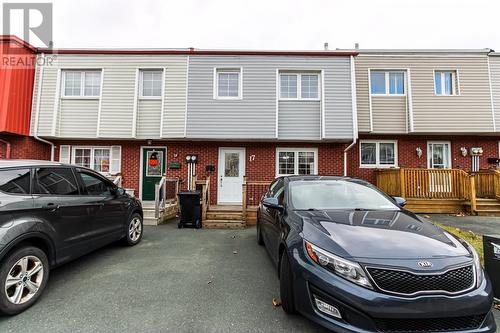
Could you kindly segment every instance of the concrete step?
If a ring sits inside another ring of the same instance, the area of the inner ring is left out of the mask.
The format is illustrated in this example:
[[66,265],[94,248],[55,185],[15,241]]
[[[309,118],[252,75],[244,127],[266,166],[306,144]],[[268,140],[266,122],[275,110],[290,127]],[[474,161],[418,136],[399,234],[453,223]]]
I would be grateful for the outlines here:
[[144,218],[154,218],[155,216],[155,210],[153,209],[154,210],[147,209],[143,209],[143,214]]
[[203,228],[208,229],[240,229],[245,228],[246,225],[244,221],[239,220],[206,220],[202,222]]
[[159,224],[159,220],[153,217],[152,218],[150,217],[144,217],[143,222],[144,225],[155,225],[155,226]]

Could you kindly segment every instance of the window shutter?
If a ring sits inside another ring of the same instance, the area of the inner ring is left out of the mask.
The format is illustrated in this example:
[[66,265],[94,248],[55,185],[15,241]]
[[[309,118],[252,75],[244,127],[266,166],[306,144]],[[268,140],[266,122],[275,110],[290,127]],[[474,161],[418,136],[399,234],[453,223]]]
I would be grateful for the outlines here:
[[69,164],[71,163],[70,154],[70,150],[71,146],[67,145],[62,145],[60,146],[59,157],[59,162]]
[[111,147],[110,168],[110,173],[112,174],[116,174],[121,172],[121,146],[113,146]]

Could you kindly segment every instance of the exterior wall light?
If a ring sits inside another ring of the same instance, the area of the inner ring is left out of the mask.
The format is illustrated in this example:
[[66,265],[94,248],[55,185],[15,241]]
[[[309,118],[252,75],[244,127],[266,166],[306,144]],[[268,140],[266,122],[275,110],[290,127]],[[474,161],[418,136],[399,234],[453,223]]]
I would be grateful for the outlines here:
[[421,148],[419,147],[416,148],[416,153],[419,159],[420,158],[421,158],[423,154],[423,152]]
[[461,154],[463,157],[467,156],[467,149],[466,147],[462,147],[460,148]]

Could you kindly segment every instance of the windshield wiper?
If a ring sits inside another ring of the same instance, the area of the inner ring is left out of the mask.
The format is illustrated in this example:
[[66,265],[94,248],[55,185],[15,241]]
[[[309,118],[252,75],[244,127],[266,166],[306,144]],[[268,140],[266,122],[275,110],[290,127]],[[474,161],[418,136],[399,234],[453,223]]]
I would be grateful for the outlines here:
[[309,208],[305,209],[294,209],[294,211],[319,211],[318,209],[314,208]]

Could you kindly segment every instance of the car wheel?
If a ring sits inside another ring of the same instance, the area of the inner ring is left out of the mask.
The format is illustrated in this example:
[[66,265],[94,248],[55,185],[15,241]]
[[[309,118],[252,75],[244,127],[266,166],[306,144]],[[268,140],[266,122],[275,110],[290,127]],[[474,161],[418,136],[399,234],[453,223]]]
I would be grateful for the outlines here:
[[286,249],[281,256],[280,269],[280,294],[282,305],[283,310],[287,313],[292,314],[296,312],[294,301],[293,282],[293,275],[288,257]]
[[262,238],[262,233],[259,220],[257,217],[256,227],[257,233],[257,241],[258,245],[264,245],[263,236]]
[[33,305],[44,291],[49,275],[49,265],[47,257],[43,251],[36,247],[27,246],[18,249],[7,256],[2,263],[0,270],[0,312],[9,315],[14,315],[23,311]]
[[125,239],[126,244],[130,246],[133,246],[137,244],[141,241],[143,234],[143,220],[140,214],[136,213],[131,216],[131,217],[128,224],[127,225],[127,231]]

